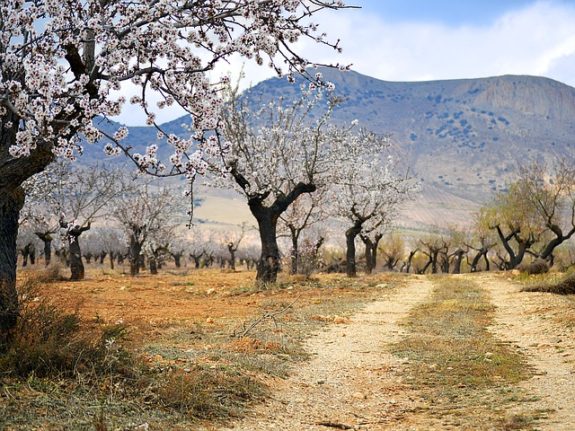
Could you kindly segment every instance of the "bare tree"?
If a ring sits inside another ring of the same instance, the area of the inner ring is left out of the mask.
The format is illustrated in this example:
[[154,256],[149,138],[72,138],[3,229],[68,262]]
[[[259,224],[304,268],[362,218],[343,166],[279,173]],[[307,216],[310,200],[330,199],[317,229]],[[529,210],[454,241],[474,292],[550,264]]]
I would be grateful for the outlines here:
[[223,234],[222,238],[229,253],[229,269],[236,271],[236,253],[238,250],[241,243],[245,236],[247,227],[246,223],[241,223],[239,231],[228,231]]
[[563,161],[551,168],[543,164],[533,164],[520,170],[520,178],[517,183],[521,189],[521,193],[526,199],[544,231],[540,238],[541,244],[537,250],[530,250],[530,253],[539,258],[548,261],[549,264],[553,265],[553,254],[556,248],[572,237],[575,233],[575,168],[568,165]]
[[526,189],[520,181],[510,184],[507,191],[498,194],[493,201],[481,208],[479,216],[479,222],[494,231],[504,250],[505,255],[498,253],[499,265],[502,269],[512,269],[518,266],[523,260],[528,251],[538,240],[546,228],[541,224],[526,193]]
[[[395,234],[393,234],[386,237],[383,243],[380,247],[381,252],[384,257],[384,266],[387,270],[391,271],[395,270],[396,267],[404,255],[405,250],[405,246],[404,242],[400,236]],[[409,259],[406,263],[406,267],[409,267],[412,265]],[[408,268],[407,272],[409,272],[409,268]]]
[[[441,268],[443,272],[449,272],[449,266],[447,257],[448,253],[449,245],[445,238],[439,234],[435,234],[419,240],[421,247],[421,253],[427,256],[428,260],[424,267],[421,269],[421,273],[425,273],[430,267],[432,275],[438,273]],[[447,260],[447,268],[444,266]],[[443,255],[443,261],[441,260]]]

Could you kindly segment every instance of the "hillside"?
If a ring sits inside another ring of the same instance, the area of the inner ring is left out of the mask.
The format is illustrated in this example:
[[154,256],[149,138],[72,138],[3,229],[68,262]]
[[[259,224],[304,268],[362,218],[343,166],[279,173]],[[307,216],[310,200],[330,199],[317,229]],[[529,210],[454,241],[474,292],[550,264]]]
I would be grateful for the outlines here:
[[[407,167],[422,181],[422,197],[407,210],[405,224],[414,227],[433,224],[438,219],[458,224],[465,223],[472,211],[495,191],[503,191],[519,165],[534,160],[551,160],[555,157],[572,157],[575,139],[575,88],[546,78],[526,76],[508,76],[474,79],[420,82],[387,82],[353,72],[323,69],[324,78],[336,84],[335,94],[344,99],[334,112],[333,119],[346,124],[357,118],[361,125],[379,133],[391,133],[394,147]],[[254,103],[261,103],[280,96],[288,99],[296,97],[300,86],[289,84],[286,79],[274,78],[258,84],[246,93]],[[155,131],[146,127],[130,128],[129,144],[136,148],[155,141]],[[168,124],[169,130],[180,131],[186,119],[182,118]]]

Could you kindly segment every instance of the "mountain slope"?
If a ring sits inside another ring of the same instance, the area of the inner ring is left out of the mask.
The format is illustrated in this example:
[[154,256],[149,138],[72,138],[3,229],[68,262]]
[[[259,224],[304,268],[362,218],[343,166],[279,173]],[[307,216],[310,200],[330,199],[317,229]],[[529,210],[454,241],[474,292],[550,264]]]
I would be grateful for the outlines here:
[[[380,133],[391,133],[393,141],[408,164],[424,182],[469,199],[482,201],[488,191],[501,190],[518,165],[534,160],[550,159],[556,155],[562,157],[572,155],[575,142],[575,89],[550,79],[526,76],[510,76],[476,79],[403,83],[382,81],[353,72],[323,70],[324,77],[336,84],[336,94],[345,98],[334,113],[334,120],[346,123],[358,118],[363,126]],[[273,79],[259,84],[251,90],[253,96],[264,100],[269,97],[296,97],[297,89],[280,79]]]
[[[575,88],[546,78],[527,76],[506,76],[476,79],[418,82],[386,82],[354,72],[343,72],[332,69],[322,69],[324,78],[336,84],[335,94],[343,99],[332,115],[335,122],[348,123],[357,118],[361,125],[378,133],[390,133],[395,150],[403,162],[423,182],[422,197],[406,211],[407,225],[417,226],[433,224],[437,220],[461,224],[469,220],[469,214],[496,191],[503,191],[519,165],[535,160],[551,160],[557,157],[572,158],[575,144]],[[257,85],[245,93],[252,104],[259,104],[281,96],[288,100],[298,97],[299,84],[306,83],[299,77],[295,85],[288,83],[286,79],[274,78]],[[151,127],[130,128],[128,144],[140,149],[155,141],[155,132]],[[179,133],[183,130],[181,124],[189,121],[185,117],[168,123],[169,129]],[[169,148],[161,152],[168,155]]]

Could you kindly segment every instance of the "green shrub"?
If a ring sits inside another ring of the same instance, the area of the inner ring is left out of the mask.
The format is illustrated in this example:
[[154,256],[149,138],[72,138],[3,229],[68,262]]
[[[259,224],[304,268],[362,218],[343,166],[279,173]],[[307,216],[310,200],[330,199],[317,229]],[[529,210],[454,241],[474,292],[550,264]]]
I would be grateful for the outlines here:
[[532,262],[520,265],[518,269],[522,272],[530,275],[547,273],[549,270],[549,266],[547,262],[541,259],[537,259]]

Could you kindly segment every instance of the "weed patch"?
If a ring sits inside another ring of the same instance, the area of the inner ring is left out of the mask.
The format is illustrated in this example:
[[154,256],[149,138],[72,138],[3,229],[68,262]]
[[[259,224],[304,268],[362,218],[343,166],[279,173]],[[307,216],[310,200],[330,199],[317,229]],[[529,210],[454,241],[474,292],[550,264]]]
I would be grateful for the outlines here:
[[223,419],[236,417],[241,413],[248,403],[262,397],[265,393],[264,386],[253,378],[226,368],[214,369],[197,366],[191,369],[177,370],[168,375],[164,384],[159,389],[158,398],[159,402],[168,407],[176,410],[193,420],[218,418]]

